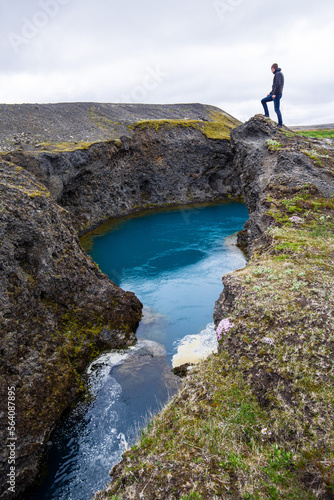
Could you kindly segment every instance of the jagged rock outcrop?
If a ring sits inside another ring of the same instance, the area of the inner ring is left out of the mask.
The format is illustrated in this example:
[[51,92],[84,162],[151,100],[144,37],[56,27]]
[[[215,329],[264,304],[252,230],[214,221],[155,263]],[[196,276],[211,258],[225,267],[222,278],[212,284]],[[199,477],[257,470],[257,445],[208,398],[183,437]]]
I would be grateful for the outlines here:
[[[251,257],[257,248],[265,247],[269,243],[268,228],[277,225],[277,221],[270,213],[272,204],[282,199],[297,196],[305,191],[310,196],[329,198],[334,197],[334,172],[333,168],[334,152],[334,146],[333,141],[306,139],[289,131],[278,131],[272,122],[259,115],[257,115],[231,132],[231,142],[235,169],[240,180],[242,194],[249,211],[249,218],[238,235],[239,245],[245,249]],[[214,318],[217,325],[222,316],[227,315],[232,309],[238,293],[233,274],[223,277],[224,289],[215,306]],[[305,200],[305,207],[309,206]]]
[[[239,243],[245,245],[250,255],[255,245],[263,243],[261,240],[257,242],[273,220],[266,214],[270,205],[267,198],[271,196],[284,196],[290,193],[298,192],[306,183],[314,194],[318,194],[327,197],[333,195],[334,182],[332,168],[332,159],[323,156],[321,168],[318,163],[323,149],[334,149],[330,140],[327,144],[322,140],[308,140],[288,130],[279,131],[270,120],[266,120],[262,115],[257,115],[231,132],[231,143],[233,154],[233,166],[240,181],[241,190],[250,215],[243,232],[239,236]],[[312,151],[314,157],[312,161]]]

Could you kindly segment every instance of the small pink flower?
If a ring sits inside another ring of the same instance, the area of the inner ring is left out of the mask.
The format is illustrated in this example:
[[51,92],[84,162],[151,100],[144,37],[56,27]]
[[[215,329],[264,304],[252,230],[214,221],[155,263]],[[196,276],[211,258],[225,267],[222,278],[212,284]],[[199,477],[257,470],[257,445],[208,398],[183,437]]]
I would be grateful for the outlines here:
[[231,328],[235,326],[234,325],[230,320],[229,318],[226,318],[221,320],[216,330],[217,338],[219,340],[221,340],[222,336],[222,334],[226,335]]
[[293,216],[288,219],[292,222],[300,223],[304,221],[303,220],[301,217],[297,216]]

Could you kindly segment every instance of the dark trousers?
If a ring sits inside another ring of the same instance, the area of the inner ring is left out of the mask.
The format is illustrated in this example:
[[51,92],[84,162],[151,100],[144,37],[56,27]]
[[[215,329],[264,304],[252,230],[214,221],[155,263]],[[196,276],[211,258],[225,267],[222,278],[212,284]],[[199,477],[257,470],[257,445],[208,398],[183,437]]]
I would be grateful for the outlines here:
[[282,126],[283,122],[282,121],[282,117],[280,109],[280,101],[282,97],[282,95],[278,95],[274,98],[273,99],[272,95],[268,95],[268,96],[262,99],[261,102],[263,106],[264,110],[264,114],[269,117],[269,112],[267,104],[269,102],[274,101],[274,108],[278,118],[278,125]]

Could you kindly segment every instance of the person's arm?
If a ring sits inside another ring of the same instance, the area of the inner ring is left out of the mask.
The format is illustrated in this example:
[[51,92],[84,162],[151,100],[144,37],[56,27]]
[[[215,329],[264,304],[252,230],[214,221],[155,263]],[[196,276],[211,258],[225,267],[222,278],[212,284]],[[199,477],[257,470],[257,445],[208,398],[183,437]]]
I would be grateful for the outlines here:
[[273,79],[273,83],[271,92],[270,93],[274,99],[276,97],[276,93],[275,92],[277,84],[276,81],[277,83],[277,74],[275,74]]
[[273,87],[271,93],[273,98],[275,98],[277,94],[282,94],[283,80],[283,75],[280,73],[282,72],[279,72],[275,74],[273,83]]

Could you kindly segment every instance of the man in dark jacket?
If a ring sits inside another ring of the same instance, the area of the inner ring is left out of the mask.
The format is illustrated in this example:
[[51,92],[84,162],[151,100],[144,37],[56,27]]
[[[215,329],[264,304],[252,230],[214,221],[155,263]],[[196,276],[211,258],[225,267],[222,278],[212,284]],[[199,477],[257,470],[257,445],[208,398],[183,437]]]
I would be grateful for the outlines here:
[[278,118],[278,127],[282,127],[283,123],[282,121],[282,117],[280,109],[280,101],[282,97],[283,90],[284,84],[284,78],[283,74],[277,63],[275,63],[271,66],[271,70],[274,75],[273,84],[271,92],[264,98],[261,101],[264,109],[265,117],[269,117],[269,113],[267,103],[273,101],[274,101],[274,108]]

